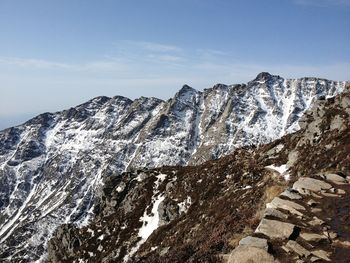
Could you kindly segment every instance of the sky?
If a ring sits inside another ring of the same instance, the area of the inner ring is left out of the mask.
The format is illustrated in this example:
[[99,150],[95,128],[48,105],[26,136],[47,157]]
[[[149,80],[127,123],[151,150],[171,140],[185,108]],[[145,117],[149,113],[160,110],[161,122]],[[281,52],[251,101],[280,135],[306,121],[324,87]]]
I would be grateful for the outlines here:
[[350,0],[146,0],[30,0],[0,0],[0,129],[19,124],[36,115],[45,112],[53,112],[69,108],[101,95],[110,96],[121,95],[134,99],[141,96],[150,96],[166,99],[171,98],[185,83],[199,90],[210,87],[217,83],[232,84],[250,82],[259,72],[266,71],[287,78],[314,76],[337,80],[350,80]]

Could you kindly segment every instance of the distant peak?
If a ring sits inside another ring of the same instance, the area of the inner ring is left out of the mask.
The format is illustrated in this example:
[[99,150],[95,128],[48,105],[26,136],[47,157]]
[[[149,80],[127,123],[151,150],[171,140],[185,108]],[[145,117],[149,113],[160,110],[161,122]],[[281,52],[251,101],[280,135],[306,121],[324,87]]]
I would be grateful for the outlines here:
[[260,73],[259,73],[255,79],[256,80],[267,80],[271,78],[272,76],[270,73],[266,72],[262,72]]
[[181,89],[180,92],[180,93],[190,91],[195,91],[195,89],[186,84],[184,84]]

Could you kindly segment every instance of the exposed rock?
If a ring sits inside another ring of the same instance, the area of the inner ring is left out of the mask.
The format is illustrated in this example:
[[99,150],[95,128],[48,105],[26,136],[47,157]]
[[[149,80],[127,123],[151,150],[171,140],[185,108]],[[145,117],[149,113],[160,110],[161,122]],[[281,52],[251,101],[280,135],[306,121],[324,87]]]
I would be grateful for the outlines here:
[[227,263],[277,263],[278,261],[273,258],[270,254],[266,252],[266,250],[254,247],[244,246],[239,246],[232,252]]
[[329,257],[329,253],[328,253],[323,250],[314,250],[316,251],[312,251],[311,253],[316,256],[326,261],[331,261]]
[[327,180],[337,184],[347,183],[346,179],[342,177],[341,176],[336,174],[332,174],[328,173],[329,174],[320,174],[321,177]]
[[295,228],[295,225],[288,223],[282,222],[275,220],[264,219],[263,218],[255,231],[257,233],[261,233],[271,238],[276,238],[285,239],[289,238],[292,234]]
[[300,236],[301,237],[305,240],[307,241],[318,242],[324,240],[328,240],[328,238],[326,236],[313,233],[301,233]]
[[310,258],[311,263],[312,262],[316,262],[321,261],[321,259],[317,257],[313,256]]
[[322,190],[327,190],[333,187],[329,184],[323,181],[307,177],[300,177],[293,185],[293,189],[296,190],[301,193],[305,192],[305,190],[309,190],[315,192],[319,192]]
[[340,195],[342,195],[346,194],[345,190],[341,189],[337,189],[336,193]]
[[288,199],[297,200],[302,199],[302,196],[300,195],[295,191],[291,189],[288,189],[286,190],[279,195],[284,196],[290,198]]
[[267,204],[267,207],[270,208],[278,208],[286,210],[293,214],[295,214],[299,216],[303,216],[303,214],[297,210],[305,211],[304,210],[306,209],[304,207],[294,202],[287,200],[282,199],[278,197],[275,197],[272,201],[271,203]]
[[324,195],[322,196],[331,197],[337,197],[341,196],[336,194],[324,192],[320,194]]
[[266,239],[249,236],[247,236],[239,241],[239,245],[242,246],[247,246],[259,248],[263,249],[267,251],[268,249],[268,244]]
[[299,255],[300,256],[305,258],[312,254],[307,250],[295,241],[293,240],[289,240],[286,245],[286,247],[292,251],[293,251]]
[[287,219],[288,217],[288,215],[274,208],[266,208],[264,213],[264,217],[269,216],[270,216],[282,219]]
[[325,223],[324,221],[315,216],[314,216],[312,220],[308,222],[309,224],[309,225],[313,226],[317,226],[321,225]]

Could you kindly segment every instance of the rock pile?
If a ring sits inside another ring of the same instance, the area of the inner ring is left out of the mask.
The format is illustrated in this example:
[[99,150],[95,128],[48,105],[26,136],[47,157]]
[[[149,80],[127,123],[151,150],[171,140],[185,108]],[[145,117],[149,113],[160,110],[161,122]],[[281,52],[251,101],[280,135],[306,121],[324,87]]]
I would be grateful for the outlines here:
[[[323,173],[310,177],[301,177],[288,189],[275,198],[267,205],[263,218],[252,236],[245,237],[239,243],[228,259],[228,263],[243,262],[257,263],[294,262],[298,263],[321,262],[350,262],[350,229],[348,224],[345,220],[349,218],[350,206],[349,207],[350,177],[346,177],[342,174],[328,173]],[[344,214],[349,215],[344,218]]]

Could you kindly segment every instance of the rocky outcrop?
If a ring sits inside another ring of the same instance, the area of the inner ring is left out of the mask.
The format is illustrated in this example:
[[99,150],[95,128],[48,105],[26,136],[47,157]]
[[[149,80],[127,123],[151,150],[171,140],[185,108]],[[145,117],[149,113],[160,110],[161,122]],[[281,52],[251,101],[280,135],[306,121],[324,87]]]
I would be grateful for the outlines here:
[[[269,244],[271,255],[283,262],[319,262],[323,261],[332,262],[347,262],[348,259],[342,257],[339,255],[350,255],[350,246],[346,249],[337,245],[343,242],[339,240],[336,230],[339,226],[337,215],[328,210],[336,203],[340,203],[346,210],[341,212],[346,213],[350,212],[348,204],[350,189],[350,184],[345,177],[338,174],[328,173],[314,176],[324,178],[323,180],[307,177],[300,177],[293,185],[293,189],[298,192],[302,198],[297,200],[298,204],[291,201],[283,194],[279,197],[274,198],[271,203],[278,199],[278,204],[283,204],[282,200],[287,203],[283,206],[278,206],[273,208],[288,216],[282,218],[276,213],[265,213],[264,217],[255,231],[256,238],[250,236],[242,239],[239,246],[233,251],[228,262],[235,262],[248,263],[251,258],[257,258],[261,255],[259,251],[251,251],[251,247],[256,248],[256,243],[247,241],[259,238],[258,244]],[[344,225],[342,228],[341,236],[350,238],[350,230]],[[289,207],[298,208],[294,205],[300,206],[302,213],[297,217],[294,212]],[[328,196],[327,193],[336,192],[337,188],[343,190],[343,194],[334,194],[334,196]],[[252,253],[248,259],[238,258],[245,253],[247,254]],[[315,195],[318,195],[317,202],[310,202]],[[338,182],[342,182],[340,187]],[[246,246],[241,246],[242,242]],[[312,203],[311,207],[307,204]],[[269,203],[266,207],[270,207]]]

